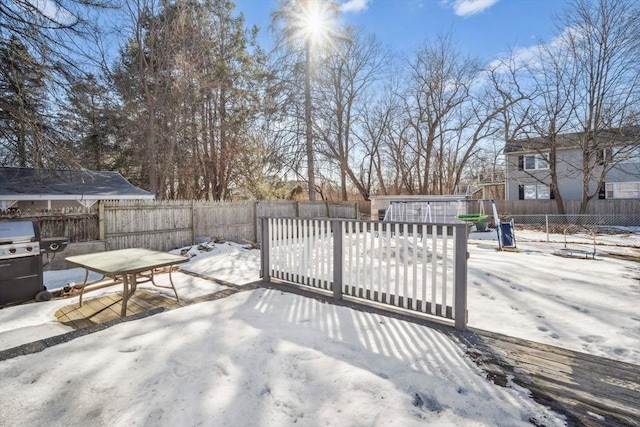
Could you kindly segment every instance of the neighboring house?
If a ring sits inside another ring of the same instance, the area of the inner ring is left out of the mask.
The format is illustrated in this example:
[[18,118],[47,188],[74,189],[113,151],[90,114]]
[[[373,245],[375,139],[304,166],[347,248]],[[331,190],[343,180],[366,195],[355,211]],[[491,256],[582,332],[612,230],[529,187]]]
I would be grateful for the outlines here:
[[[620,131],[602,132],[599,136],[599,144],[602,148],[596,151],[590,161],[593,167],[589,177],[589,193],[594,194],[597,190],[599,199],[640,199],[640,126],[633,126]],[[542,137],[508,142],[505,147],[505,152],[507,167],[506,200],[552,199],[556,197],[550,189],[551,178],[548,160],[549,142]],[[556,140],[558,188],[563,200],[582,200],[583,166],[582,151],[579,146],[580,133],[560,135]],[[604,184],[598,189],[599,178],[604,171]]]
[[57,209],[83,206],[88,208],[100,200],[114,200],[155,199],[154,195],[133,185],[117,172],[103,171],[35,169],[27,168],[0,167],[0,209],[16,208],[24,211],[28,210]]

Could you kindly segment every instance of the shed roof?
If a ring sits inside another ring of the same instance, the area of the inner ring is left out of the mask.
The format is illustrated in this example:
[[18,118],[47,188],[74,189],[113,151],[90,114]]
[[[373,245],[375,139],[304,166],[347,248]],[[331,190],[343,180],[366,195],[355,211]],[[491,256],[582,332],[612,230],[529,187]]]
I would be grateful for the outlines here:
[[100,200],[123,199],[154,199],[154,195],[131,184],[119,172],[103,171],[76,170],[33,169],[28,168],[2,167],[0,171],[0,200]]

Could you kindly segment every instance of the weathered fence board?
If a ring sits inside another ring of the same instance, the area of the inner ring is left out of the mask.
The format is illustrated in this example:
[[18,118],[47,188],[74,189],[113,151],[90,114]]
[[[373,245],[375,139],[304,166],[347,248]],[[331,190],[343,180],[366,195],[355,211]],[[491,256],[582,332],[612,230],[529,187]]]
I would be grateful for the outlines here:
[[221,202],[194,202],[193,209],[194,237],[198,239],[202,238],[231,240],[240,242],[245,241],[256,242],[256,206],[255,202],[250,201],[242,202],[225,203]]
[[135,201],[110,201],[104,202],[104,239],[107,243],[108,250],[137,247],[141,247],[165,251],[193,243],[193,208],[191,202],[177,201],[169,201],[137,200]]
[[95,240],[98,234],[98,213],[91,214],[79,214],[66,216],[62,215],[48,216],[42,216],[34,218],[39,224],[42,238],[57,237],[67,237],[71,243],[85,242]]
[[222,239],[243,242],[255,242],[260,240],[259,217],[291,217],[315,215],[324,217],[357,218],[357,204],[351,203],[277,201],[202,202],[190,201],[104,201],[103,216],[104,231],[102,236],[107,242],[107,246],[109,250],[133,247],[142,247],[166,251],[195,243],[199,239]]
[[42,211],[27,211],[23,212],[16,210],[0,211],[0,221],[34,221],[38,223],[40,230],[40,234],[42,238],[58,237],[66,237],[73,243],[92,241],[98,239],[98,212],[82,208],[63,212],[46,210]]

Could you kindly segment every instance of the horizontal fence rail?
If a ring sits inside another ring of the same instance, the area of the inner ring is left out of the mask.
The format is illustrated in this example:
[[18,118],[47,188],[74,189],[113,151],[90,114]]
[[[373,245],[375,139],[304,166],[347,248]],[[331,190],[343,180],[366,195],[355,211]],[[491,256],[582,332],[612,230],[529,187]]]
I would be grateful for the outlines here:
[[285,218],[263,218],[262,272],[264,281],[274,279],[332,293],[337,300],[345,296],[451,320],[458,329],[466,329],[467,229],[466,224],[426,224],[346,220]]

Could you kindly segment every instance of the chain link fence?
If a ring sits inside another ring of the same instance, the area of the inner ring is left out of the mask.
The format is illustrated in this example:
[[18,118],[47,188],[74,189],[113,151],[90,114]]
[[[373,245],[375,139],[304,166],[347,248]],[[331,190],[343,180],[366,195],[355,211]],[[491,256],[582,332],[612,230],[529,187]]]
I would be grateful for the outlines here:
[[546,242],[587,243],[595,241],[600,244],[606,244],[618,246],[625,246],[640,247],[640,215],[610,215],[566,214],[562,215],[556,214],[535,214],[531,215],[511,215],[507,218],[500,218],[505,221],[513,218],[516,230],[538,232],[530,234],[529,239],[547,240]]

